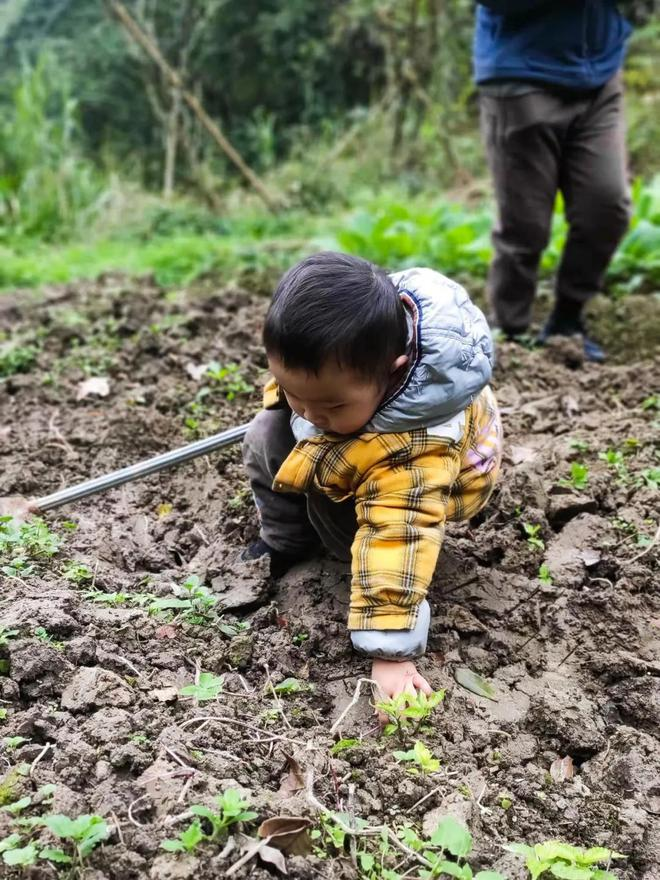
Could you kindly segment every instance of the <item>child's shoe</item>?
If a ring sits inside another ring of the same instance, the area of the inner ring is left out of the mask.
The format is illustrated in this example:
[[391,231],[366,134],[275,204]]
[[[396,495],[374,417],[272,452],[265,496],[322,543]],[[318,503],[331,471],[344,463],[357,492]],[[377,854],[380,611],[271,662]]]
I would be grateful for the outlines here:
[[270,547],[263,539],[260,538],[248,546],[241,554],[240,558],[244,561],[254,560],[268,556],[270,561],[270,573],[273,578],[278,578],[283,576],[291,567],[309,557],[309,553],[306,554],[294,555],[285,554]]

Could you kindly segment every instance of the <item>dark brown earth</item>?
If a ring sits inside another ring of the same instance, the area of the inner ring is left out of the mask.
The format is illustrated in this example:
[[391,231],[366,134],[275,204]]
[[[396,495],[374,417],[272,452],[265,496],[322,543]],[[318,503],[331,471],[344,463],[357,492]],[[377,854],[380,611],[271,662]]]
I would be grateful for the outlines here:
[[[109,840],[90,856],[85,876],[94,880],[219,878],[242,854],[207,844],[188,857],[166,853],[158,845],[187,825],[178,818],[194,803],[213,804],[213,795],[233,785],[246,791],[260,820],[279,815],[319,816],[304,792],[281,791],[289,752],[312,781],[314,796],[330,810],[353,811],[371,825],[415,823],[431,831],[442,814],[460,817],[474,834],[473,868],[493,867],[513,880],[527,876],[520,859],[501,850],[504,843],[558,838],[579,845],[603,845],[627,854],[614,870],[622,880],[658,880],[660,873],[660,600],[657,546],[648,546],[658,527],[657,446],[660,412],[646,401],[660,391],[660,365],[627,345],[614,366],[581,365],[572,341],[543,352],[503,346],[494,383],[504,416],[507,440],[504,472],[496,494],[480,520],[450,528],[430,595],[433,612],[431,644],[420,668],[447,697],[421,739],[442,759],[441,771],[425,778],[409,776],[391,755],[400,743],[377,735],[366,692],[340,725],[341,736],[362,739],[357,746],[331,758],[331,727],[368,671],[368,661],[351,656],[345,630],[348,572],[327,557],[296,568],[274,587],[261,566],[237,562],[238,552],[257,530],[237,449],[213,455],[49,514],[46,522],[65,541],[59,553],[25,577],[1,576],[0,623],[17,632],[0,650],[10,667],[0,679],[0,737],[26,737],[16,748],[3,740],[1,800],[8,804],[48,783],[56,784],[53,804],[27,813],[101,814],[114,828]],[[266,300],[239,290],[163,291],[148,282],[109,276],[96,281],[0,299],[0,331],[40,350],[35,364],[0,383],[0,494],[40,495],[249,419],[260,403],[258,390],[228,402],[219,388],[191,377],[188,365],[238,363],[242,378],[258,388],[266,366],[257,335]],[[94,570],[94,591],[172,595],[172,586],[197,573],[225,604],[250,600],[252,605],[223,613],[223,623],[249,622],[249,628],[231,636],[218,629],[150,615],[142,607],[106,604],[84,597],[91,584],[74,584],[62,575],[71,559]],[[288,857],[289,875],[298,878],[359,877],[347,852],[327,848],[330,854]],[[196,668],[224,676],[225,694],[200,706],[175,692],[194,681]],[[452,678],[457,666],[466,666],[493,682],[497,703],[462,690]],[[89,376],[108,376],[110,395],[76,400],[79,383]],[[588,487],[578,492],[559,485],[577,459],[589,467]],[[292,676],[310,688],[275,701],[268,685]],[[53,878],[56,870],[44,863],[27,871],[0,867],[2,877]],[[569,755],[576,770],[572,780],[554,781],[549,768]],[[272,872],[253,858],[234,876],[268,878]],[[539,524],[544,550],[529,546],[522,523]],[[388,865],[415,877],[414,863],[398,851]],[[619,470],[598,457],[608,449],[625,453]],[[11,832],[12,816],[0,811],[0,839]],[[203,384],[210,389],[194,414],[189,408]],[[11,772],[39,758],[29,777]],[[542,563],[549,567],[551,585],[536,578]],[[42,626],[52,641],[33,635]]]

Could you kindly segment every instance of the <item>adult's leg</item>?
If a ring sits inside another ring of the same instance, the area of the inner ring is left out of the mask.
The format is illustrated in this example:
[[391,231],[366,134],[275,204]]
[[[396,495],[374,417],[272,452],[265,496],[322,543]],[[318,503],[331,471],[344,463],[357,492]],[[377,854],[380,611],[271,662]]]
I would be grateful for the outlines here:
[[630,217],[630,201],[627,181],[622,87],[621,78],[618,74],[588,102],[568,130],[560,179],[560,187],[564,196],[569,233],[556,280],[557,314],[577,317],[586,301],[600,290],[609,261],[627,229]]
[[264,410],[257,415],[250,425],[244,441],[243,456],[261,523],[260,536],[270,548],[288,556],[303,556],[319,541],[309,519],[306,499],[303,494],[274,492],[272,488],[273,481],[280,467],[296,444],[290,425],[290,414],[288,410]]
[[558,186],[562,136],[570,110],[562,99],[549,91],[537,91],[513,97],[495,97],[482,94],[480,98],[482,132],[497,202],[497,216],[492,237],[495,253],[489,272],[488,290],[495,321],[506,333],[523,333],[529,325],[540,257],[549,240],[553,209]]

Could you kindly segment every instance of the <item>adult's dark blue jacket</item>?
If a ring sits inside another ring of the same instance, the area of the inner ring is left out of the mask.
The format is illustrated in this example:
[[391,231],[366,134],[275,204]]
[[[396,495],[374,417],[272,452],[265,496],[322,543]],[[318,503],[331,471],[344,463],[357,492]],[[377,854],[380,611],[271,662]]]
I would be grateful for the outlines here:
[[478,6],[474,45],[474,66],[476,83],[483,83],[494,80],[520,80],[541,82],[579,89],[598,88],[613,76],[623,63],[626,40],[632,28],[617,9],[616,0],[481,0]]

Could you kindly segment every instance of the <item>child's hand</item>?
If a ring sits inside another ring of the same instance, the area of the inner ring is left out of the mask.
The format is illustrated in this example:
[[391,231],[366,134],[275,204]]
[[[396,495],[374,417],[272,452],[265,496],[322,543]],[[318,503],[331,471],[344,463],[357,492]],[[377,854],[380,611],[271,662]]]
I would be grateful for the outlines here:
[[[426,680],[417,670],[414,662],[409,660],[399,661],[392,661],[380,659],[374,659],[372,663],[372,670],[371,677],[377,684],[384,699],[391,699],[402,693],[409,693],[416,696],[417,691],[421,691],[428,695],[432,694],[432,688]],[[384,725],[387,721],[387,716],[383,713],[377,712],[379,720]]]

